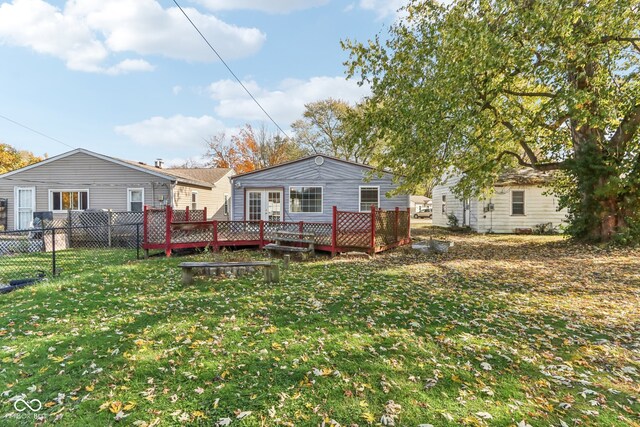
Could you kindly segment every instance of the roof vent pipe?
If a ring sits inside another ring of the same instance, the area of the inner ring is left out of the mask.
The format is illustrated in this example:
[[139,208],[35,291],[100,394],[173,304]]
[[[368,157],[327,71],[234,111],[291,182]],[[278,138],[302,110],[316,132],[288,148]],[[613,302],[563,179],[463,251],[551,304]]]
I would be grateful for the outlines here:
[[155,167],[161,169],[163,168],[164,163],[163,159],[159,158],[155,160]]

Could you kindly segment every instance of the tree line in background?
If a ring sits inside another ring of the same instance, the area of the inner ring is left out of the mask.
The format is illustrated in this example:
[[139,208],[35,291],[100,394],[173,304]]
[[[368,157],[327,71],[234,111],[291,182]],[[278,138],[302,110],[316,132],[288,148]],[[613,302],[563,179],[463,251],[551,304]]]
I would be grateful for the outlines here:
[[32,154],[34,153],[24,150],[19,150],[8,144],[4,143],[0,143],[0,174],[3,174],[13,170],[18,169],[43,160],[45,158]]
[[287,136],[271,132],[263,125],[257,128],[247,124],[234,135],[222,133],[211,137],[206,141],[207,147],[206,158],[210,159],[209,165],[215,167],[231,167],[238,173],[248,172],[314,154],[322,154],[360,163],[371,163],[375,146],[366,133],[360,128],[362,112],[360,106],[353,107],[343,101],[331,98],[307,104],[303,116],[291,125],[293,136]]

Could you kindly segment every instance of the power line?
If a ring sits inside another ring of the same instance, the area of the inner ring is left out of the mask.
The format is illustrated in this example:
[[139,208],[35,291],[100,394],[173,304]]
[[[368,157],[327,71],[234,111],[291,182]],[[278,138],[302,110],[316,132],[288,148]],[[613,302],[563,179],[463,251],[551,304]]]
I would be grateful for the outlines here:
[[227,69],[230,73],[241,86],[254,102],[270,120],[285,137],[290,138],[287,134],[278,124],[253,95],[243,83],[237,76],[230,67],[225,61],[200,30],[196,25],[190,18],[183,9],[178,3],[177,0],[172,0],[176,5],[198,33]]
[[43,133],[23,124],[12,119],[1,114],[0,113],[0,118],[1,118],[12,123],[30,131],[34,133],[59,143],[73,149],[77,148],[66,143],[48,135]]

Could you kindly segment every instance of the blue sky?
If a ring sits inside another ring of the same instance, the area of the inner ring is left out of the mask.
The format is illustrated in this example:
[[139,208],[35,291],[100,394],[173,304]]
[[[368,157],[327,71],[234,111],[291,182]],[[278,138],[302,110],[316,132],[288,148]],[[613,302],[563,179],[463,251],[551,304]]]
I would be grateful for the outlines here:
[[[79,147],[116,157],[153,163],[155,158],[163,158],[169,164],[200,157],[206,150],[204,139],[224,131],[229,134],[246,123],[265,123],[271,130],[275,129],[193,29],[171,0],[13,0],[0,2],[0,114],[68,144],[63,145],[0,118],[0,141],[42,155],[52,156]],[[386,32],[404,0],[178,0],[180,4],[232,69],[282,128],[288,131],[291,122],[301,117],[305,103],[332,97],[354,102],[369,92],[352,80],[346,81],[343,61],[349,56],[340,47],[339,40],[349,38],[364,41]]]

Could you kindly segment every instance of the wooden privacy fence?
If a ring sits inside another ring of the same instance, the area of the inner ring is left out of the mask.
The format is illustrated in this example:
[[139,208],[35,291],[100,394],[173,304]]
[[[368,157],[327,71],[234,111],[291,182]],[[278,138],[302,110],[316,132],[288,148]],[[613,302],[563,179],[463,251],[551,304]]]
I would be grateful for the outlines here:
[[207,216],[206,210],[175,210],[168,205],[165,209],[154,209],[145,207],[143,225],[143,248],[148,255],[148,250],[164,250],[167,256],[171,255],[172,250],[188,248],[209,247],[215,251],[223,247],[257,246],[261,248],[275,240],[277,231],[308,233],[314,233],[315,249],[333,254],[355,250],[365,251],[372,254],[410,243],[410,210],[380,210],[373,207],[370,212],[352,212],[338,211],[334,205],[332,215],[332,222],[311,222],[231,221],[206,220]]

